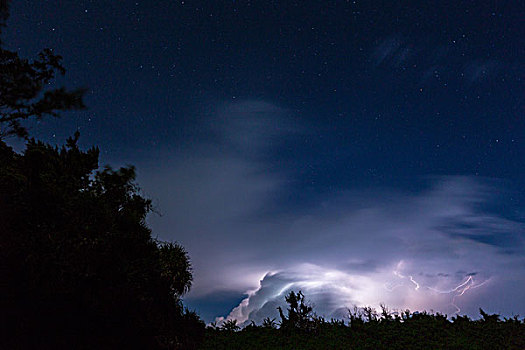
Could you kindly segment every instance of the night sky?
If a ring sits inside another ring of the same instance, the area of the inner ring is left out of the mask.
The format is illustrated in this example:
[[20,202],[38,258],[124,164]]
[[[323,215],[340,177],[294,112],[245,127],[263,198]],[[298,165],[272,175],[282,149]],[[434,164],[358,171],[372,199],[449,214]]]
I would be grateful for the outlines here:
[[525,46],[525,3],[516,1],[128,1],[102,1],[14,0],[4,39],[7,48],[18,50],[23,57],[34,57],[41,48],[50,47],[63,56],[67,74],[58,84],[87,88],[86,102],[88,109],[30,125],[32,135],[59,145],[78,128],[83,146],[99,145],[103,164],[136,166],[141,190],[153,200],[159,214],[148,218],[156,238],[179,241],[188,249],[194,268],[194,287],[184,301],[208,322],[218,317],[235,318],[242,322],[277,316],[276,308],[289,290],[302,290],[320,315],[342,317],[346,306],[388,304],[392,309],[435,310],[451,315],[459,311],[476,317],[478,308],[507,315],[525,314]]

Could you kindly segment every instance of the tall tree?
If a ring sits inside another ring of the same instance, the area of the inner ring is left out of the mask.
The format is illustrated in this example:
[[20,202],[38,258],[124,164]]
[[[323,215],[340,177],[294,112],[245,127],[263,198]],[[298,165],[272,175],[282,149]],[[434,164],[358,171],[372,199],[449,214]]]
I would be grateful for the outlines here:
[[[0,47],[0,258],[2,270],[1,303],[3,332],[0,341],[0,348],[20,349],[31,348],[47,349],[68,348],[149,348],[190,349],[196,347],[205,326],[195,313],[185,310],[180,299],[191,288],[192,274],[189,258],[183,247],[175,243],[157,242],[144,221],[151,208],[151,202],[142,196],[135,182],[134,167],[115,169],[109,167],[99,168],[97,147],[84,151],[77,146],[79,134],[69,138],[64,147],[55,147],[31,138],[23,121],[48,116],[59,116],[59,112],[84,107],[81,91],[47,87],[57,74],[65,74],[58,55],[49,49],[43,50],[38,59],[30,61]],[[4,142],[4,138],[12,135],[26,138],[26,149],[18,154]],[[8,1],[0,0],[0,29],[7,18]]]
[[181,246],[173,243],[159,243],[153,239],[144,219],[152,207],[150,201],[142,197],[134,181],[135,173],[132,167],[115,170],[108,167],[98,171],[98,150],[94,148],[82,152],[77,146],[78,132],[64,147],[58,148],[30,139],[23,154],[18,154],[0,141],[0,202],[1,256],[6,268],[5,279],[7,287],[2,310],[8,318],[9,342],[14,345],[27,340],[27,346],[63,347],[73,340],[98,347],[144,346],[153,348],[178,343],[188,345],[187,332],[203,327],[196,316],[184,311],[180,297],[191,288],[191,266],[186,252]]

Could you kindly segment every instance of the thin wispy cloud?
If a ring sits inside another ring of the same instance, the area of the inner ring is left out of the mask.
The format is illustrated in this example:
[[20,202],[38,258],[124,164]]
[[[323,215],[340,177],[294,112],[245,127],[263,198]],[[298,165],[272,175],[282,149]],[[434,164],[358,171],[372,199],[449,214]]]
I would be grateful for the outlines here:
[[436,42],[428,43],[426,38],[394,34],[380,40],[371,49],[369,58],[376,68],[385,68],[394,71],[414,74],[419,77],[419,86],[427,85],[433,82],[446,86],[457,83],[464,87],[470,87],[474,84],[481,84],[495,79],[499,79],[504,82],[506,77],[517,77],[523,69],[522,65],[514,61],[507,61],[499,57],[497,53],[491,55],[483,54],[467,48],[468,37],[463,35]]

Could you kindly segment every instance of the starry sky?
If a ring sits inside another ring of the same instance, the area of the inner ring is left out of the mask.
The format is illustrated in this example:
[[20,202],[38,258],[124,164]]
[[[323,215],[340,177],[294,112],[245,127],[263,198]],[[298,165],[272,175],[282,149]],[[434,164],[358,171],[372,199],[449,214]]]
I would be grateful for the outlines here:
[[30,125],[32,134],[51,143],[61,143],[76,130],[80,130],[82,146],[99,145],[102,163],[115,166],[135,164],[143,193],[152,198],[159,214],[148,218],[155,237],[181,242],[188,250],[194,266],[194,287],[184,300],[208,322],[229,317],[244,322],[277,316],[276,308],[289,290],[303,290],[321,315],[342,317],[346,306],[387,304],[394,308],[431,309],[452,315],[459,311],[476,317],[478,307],[507,315],[525,314],[525,51],[524,4],[518,1],[202,1],[14,0],[4,37],[6,47],[32,58],[41,48],[50,47],[63,56],[67,74],[56,84],[89,89],[85,99],[88,109]]

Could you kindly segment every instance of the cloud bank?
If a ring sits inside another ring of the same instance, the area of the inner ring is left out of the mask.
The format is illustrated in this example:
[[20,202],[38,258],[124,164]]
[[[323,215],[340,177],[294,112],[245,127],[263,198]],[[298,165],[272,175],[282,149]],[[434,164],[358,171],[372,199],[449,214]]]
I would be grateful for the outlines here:
[[188,146],[172,151],[160,151],[155,160],[139,164],[139,180],[148,195],[154,199],[163,215],[149,218],[153,229],[163,239],[176,239],[187,248],[193,261],[195,282],[188,299],[212,299],[225,291],[246,294],[246,298],[238,305],[220,315],[243,322],[277,316],[276,306],[283,304],[285,294],[291,290],[302,290],[321,316],[341,318],[346,312],[345,307],[385,304],[394,309],[433,310],[451,314],[458,312],[476,315],[478,307],[506,314],[525,312],[525,227],[522,220],[507,217],[491,208],[505,188],[498,182],[458,176],[439,176],[428,178],[417,189],[389,188],[337,188],[332,191],[308,195],[307,205],[300,202],[306,195],[301,187],[296,185],[298,161],[280,156],[287,146],[297,148],[309,138],[309,128],[296,122],[287,110],[263,101],[242,101],[222,104],[200,121],[196,128],[200,130],[199,138],[188,137]]
[[[417,195],[391,194],[381,197],[377,194],[364,201],[363,205],[343,205],[340,199],[329,211],[335,213],[331,221],[326,219],[325,209],[317,215],[298,220],[285,235],[297,238],[297,246],[290,247],[303,262],[275,272],[268,273],[260,282],[259,288],[249,293],[248,297],[227,316],[232,319],[261,322],[265,317],[277,317],[276,307],[283,304],[285,294],[292,290],[302,290],[315,306],[318,313],[327,317],[341,318],[346,312],[346,308],[354,305],[378,307],[382,303],[394,309],[433,310],[451,315],[458,312],[476,316],[480,306],[494,311],[508,314],[525,310],[523,288],[525,284],[524,271],[524,224],[489,214],[479,209],[491,196],[492,189],[468,178],[437,178],[431,189]],[[358,198],[366,198],[366,194],[360,194]]]

